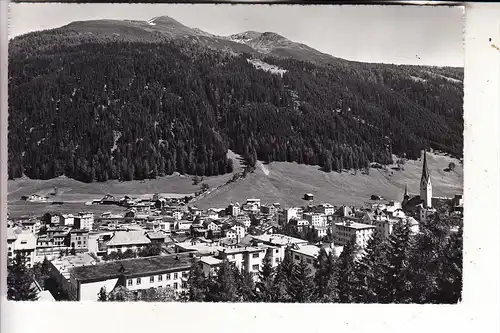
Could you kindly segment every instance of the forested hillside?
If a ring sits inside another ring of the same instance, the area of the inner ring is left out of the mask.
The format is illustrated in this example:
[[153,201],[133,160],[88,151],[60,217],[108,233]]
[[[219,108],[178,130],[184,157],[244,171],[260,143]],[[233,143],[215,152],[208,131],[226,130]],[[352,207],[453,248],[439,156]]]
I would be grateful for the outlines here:
[[[463,146],[463,69],[367,64],[338,60],[322,65],[290,58],[279,58],[246,53],[245,44],[241,49],[227,48],[236,43],[213,47],[194,39],[132,41],[123,38],[95,38],[96,32],[82,39],[82,34],[72,35],[63,29],[29,35],[11,41],[9,67],[9,178],[17,178],[24,174],[31,178],[47,179],[63,175],[87,182],[115,179],[125,180],[151,178],[177,172],[189,174],[214,175],[232,172],[232,161],[226,157],[228,148],[244,156],[252,164],[257,159],[265,161],[292,161],[323,166],[326,171],[366,167],[369,162],[392,163],[392,153],[414,159],[420,157],[420,150],[431,147],[461,158]],[[255,57],[284,70],[283,75],[255,68],[248,60]],[[68,43],[72,36],[77,36],[78,42]]]

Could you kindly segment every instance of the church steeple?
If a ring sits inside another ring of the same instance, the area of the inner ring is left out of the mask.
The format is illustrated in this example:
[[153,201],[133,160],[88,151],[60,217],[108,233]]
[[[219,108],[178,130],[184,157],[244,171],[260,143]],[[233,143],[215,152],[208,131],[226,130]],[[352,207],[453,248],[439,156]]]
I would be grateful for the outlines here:
[[428,168],[426,156],[426,151],[424,151],[423,161],[423,165],[421,181],[420,186],[420,199],[422,199],[425,207],[429,207],[429,209],[432,205],[432,186],[431,182],[430,175]]
[[407,187],[407,184],[405,184],[404,198],[403,196],[404,201],[407,201],[409,198]]

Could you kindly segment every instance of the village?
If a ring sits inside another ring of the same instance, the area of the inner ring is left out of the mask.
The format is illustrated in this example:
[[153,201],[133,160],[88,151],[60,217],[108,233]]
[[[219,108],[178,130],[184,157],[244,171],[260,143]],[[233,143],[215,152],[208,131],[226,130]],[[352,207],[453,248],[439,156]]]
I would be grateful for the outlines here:
[[43,262],[49,263],[48,269],[52,284],[48,287],[35,284],[39,290],[40,299],[84,301],[97,300],[99,291],[103,289],[110,291],[120,285],[132,291],[168,287],[179,293],[185,290],[192,262],[201,262],[205,276],[216,274],[218,266],[226,259],[239,269],[251,274],[256,282],[265,257],[271,258],[272,266],[277,267],[287,252],[295,262],[305,261],[314,271],[313,262],[322,248],[338,257],[352,238],[361,251],[373,236],[389,237],[397,223],[408,223],[412,233],[419,233],[419,224],[437,211],[436,207],[444,203],[450,208],[448,213],[462,217],[463,207],[462,195],[458,194],[451,198],[436,198],[432,196],[432,184],[424,154],[419,196],[410,196],[405,187],[401,201],[368,200],[364,206],[336,206],[326,203],[315,203],[313,193],[305,193],[303,207],[283,207],[278,203],[262,203],[259,198],[249,198],[243,203],[230,203],[225,207],[202,210],[188,204],[181,199],[169,199],[156,194],[149,199],[117,198],[108,195],[95,204],[109,204],[124,206],[124,214],[104,213],[98,216],[90,211],[65,214],[50,212],[38,217],[8,218],[8,258],[11,262],[17,254],[23,255],[27,267]]

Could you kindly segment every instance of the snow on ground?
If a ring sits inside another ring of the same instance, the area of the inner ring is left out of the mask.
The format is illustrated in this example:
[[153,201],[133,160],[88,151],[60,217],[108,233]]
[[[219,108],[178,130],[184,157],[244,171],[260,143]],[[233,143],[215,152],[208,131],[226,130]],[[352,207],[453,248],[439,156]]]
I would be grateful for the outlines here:
[[118,140],[121,136],[122,135],[121,132],[117,131],[114,130],[113,133],[114,137],[114,141],[113,146],[111,150],[111,154],[112,153],[117,149],[117,142]]
[[283,74],[287,72],[287,70],[279,68],[279,67],[266,63],[258,59],[247,59],[247,61],[253,65],[256,69],[260,69],[270,73],[278,75],[283,76]]
[[259,165],[262,170],[266,176],[269,176],[270,172],[269,170],[262,162],[258,162]]
[[422,78],[411,75],[410,76],[410,77],[413,81],[418,82],[427,82],[427,80],[423,79]]
[[426,72],[437,77],[443,78],[444,79],[450,82],[457,83],[463,83],[461,82],[463,81],[459,80],[449,77],[439,74],[430,72]]

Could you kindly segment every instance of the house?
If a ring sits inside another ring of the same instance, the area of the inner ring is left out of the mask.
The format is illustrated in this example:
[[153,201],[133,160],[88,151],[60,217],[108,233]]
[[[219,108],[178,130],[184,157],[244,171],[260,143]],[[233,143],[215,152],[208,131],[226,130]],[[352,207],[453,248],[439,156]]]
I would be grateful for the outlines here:
[[71,227],[74,226],[74,218],[75,218],[73,214],[59,214],[59,225],[63,226],[67,226]]
[[175,230],[180,231],[188,231],[190,228],[193,222],[193,221],[184,220],[180,220],[175,222]]
[[28,230],[33,233],[37,235],[40,230],[42,225],[42,222],[37,218],[30,218],[26,219],[23,219],[18,222],[22,225],[23,229]]
[[193,239],[187,241],[175,243],[175,252],[178,253],[190,252],[191,253],[196,253],[203,256],[208,255],[214,255],[219,254],[217,253],[225,248],[213,242],[202,242],[197,238]]
[[74,218],[74,227],[77,229],[85,229],[90,231],[93,230],[94,220],[94,214],[90,212],[81,212],[76,216]]
[[357,244],[360,248],[364,248],[367,244],[368,241],[372,236],[377,228],[373,225],[360,223],[356,222],[347,221],[343,222],[337,222],[332,226],[334,239],[335,244],[345,245],[353,238],[355,239]]
[[[317,258],[321,248],[315,245],[305,245],[299,246],[295,244],[287,249],[290,253],[292,260],[295,264],[299,264],[302,261],[306,262],[309,266],[313,273],[315,272],[314,263],[315,259]],[[324,249],[329,253],[334,249],[333,245]]]
[[237,223],[231,227],[230,230],[233,230],[236,234],[236,238],[238,239],[242,239],[245,235],[245,227],[244,225],[240,223]]
[[230,228],[231,229],[226,229],[225,232],[225,237],[229,238],[230,239],[236,239],[237,237],[237,233],[234,229]]
[[251,205],[255,205],[260,209],[261,204],[261,200],[256,198],[250,198],[252,199],[247,199],[247,200],[246,204]]
[[335,210],[335,207],[332,205],[328,203],[324,203],[315,207],[315,211],[320,214],[326,215],[330,215],[334,214]]
[[278,213],[279,209],[279,204],[275,204],[271,205],[263,205],[259,208],[261,208],[261,213],[267,215],[274,215]]
[[13,259],[17,254],[21,254],[25,259],[25,263],[27,267],[32,267],[35,262],[36,238],[35,234],[28,230],[24,230],[17,228],[7,228],[8,232],[8,258]]
[[303,199],[309,201],[315,200],[314,199],[314,195],[310,193],[305,193]]
[[207,217],[212,220],[217,220],[219,218],[219,214],[218,211],[212,208],[207,211]]
[[233,203],[235,204],[230,204],[226,210],[228,214],[232,216],[236,216],[240,214],[241,208],[239,203]]
[[168,236],[167,235],[167,234],[161,231],[153,231],[151,232],[146,232],[146,236],[151,242],[152,243],[161,244],[165,243]]
[[301,233],[305,232],[305,230],[309,228],[310,224],[308,220],[302,219],[296,220],[298,219],[293,219],[289,221],[288,226],[290,228],[294,230],[299,233]]
[[202,226],[208,230],[212,230],[212,232],[220,232],[221,230],[221,225],[212,220],[208,220],[208,219],[204,221],[202,225],[204,225]]
[[78,252],[85,251],[89,250],[88,249],[89,231],[86,229],[72,229],[69,233],[68,242],[67,240],[66,245]]
[[239,214],[236,218],[237,223],[240,223],[246,228],[250,227],[251,223],[251,219],[249,215],[247,214]]
[[151,243],[150,239],[146,237],[144,231],[118,231],[114,233],[110,240],[105,243],[106,250],[107,254],[121,250],[122,253],[129,249],[135,252],[141,250]]
[[33,194],[29,196],[25,198],[26,197],[22,197],[27,201],[32,202],[47,202],[49,197],[36,194]]

